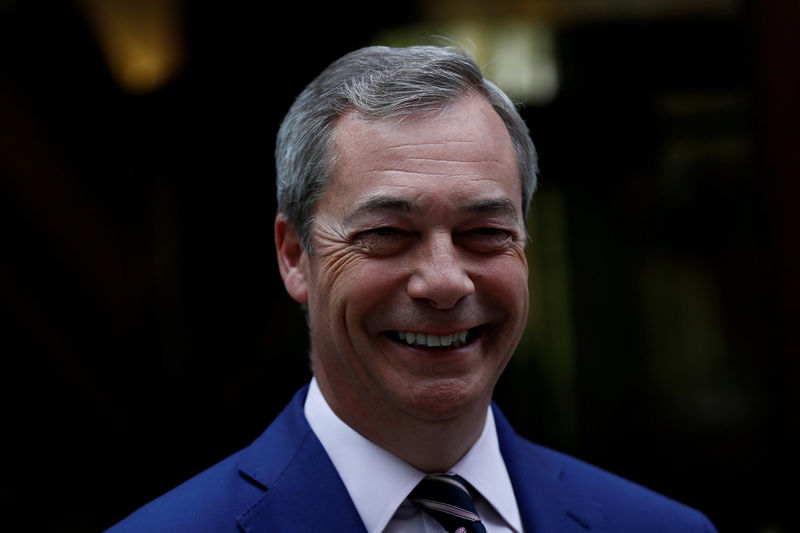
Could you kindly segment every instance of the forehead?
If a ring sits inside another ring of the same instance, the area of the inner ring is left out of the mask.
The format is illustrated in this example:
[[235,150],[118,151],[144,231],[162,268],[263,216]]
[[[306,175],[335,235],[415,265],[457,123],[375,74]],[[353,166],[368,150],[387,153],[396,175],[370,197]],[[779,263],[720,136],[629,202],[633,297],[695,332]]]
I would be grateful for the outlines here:
[[337,123],[335,139],[336,159],[328,192],[332,195],[350,198],[372,193],[391,194],[435,192],[440,193],[446,192],[454,197],[468,195],[480,189],[484,194],[503,195],[510,197],[521,211],[521,183],[511,141],[505,125],[486,99],[478,95],[468,95],[431,116],[376,120],[365,119],[355,112],[346,113]]

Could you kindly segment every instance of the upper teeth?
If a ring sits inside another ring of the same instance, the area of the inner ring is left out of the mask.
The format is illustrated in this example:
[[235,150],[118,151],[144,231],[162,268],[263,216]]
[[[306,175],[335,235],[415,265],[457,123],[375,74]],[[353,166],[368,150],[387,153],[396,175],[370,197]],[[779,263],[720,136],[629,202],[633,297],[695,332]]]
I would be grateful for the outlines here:
[[456,333],[442,336],[429,334],[398,331],[399,339],[411,345],[425,346],[430,347],[438,347],[442,346],[447,347],[457,347],[466,343],[468,332],[467,330]]

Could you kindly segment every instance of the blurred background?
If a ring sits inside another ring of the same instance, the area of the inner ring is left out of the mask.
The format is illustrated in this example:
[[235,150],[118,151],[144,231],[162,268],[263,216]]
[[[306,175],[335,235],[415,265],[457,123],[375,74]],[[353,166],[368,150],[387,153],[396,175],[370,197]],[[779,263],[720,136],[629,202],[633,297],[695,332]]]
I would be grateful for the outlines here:
[[253,440],[309,377],[304,319],[279,282],[272,242],[274,195],[273,143],[279,123],[297,93],[333,59],[367,44],[458,43],[476,57],[486,74],[520,103],[541,158],[541,179],[530,218],[533,307],[529,330],[497,390],[496,399],[522,435],[635,480],[706,512],[723,532],[789,533],[800,501],[796,480],[800,474],[798,295],[798,152],[798,3],[724,0],[431,0],[394,4],[328,3],[184,2],[177,0],[80,0],[56,2],[0,0],[0,322],[4,326],[2,386],[10,477],[3,483],[8,514],[32,531],[97,531]]

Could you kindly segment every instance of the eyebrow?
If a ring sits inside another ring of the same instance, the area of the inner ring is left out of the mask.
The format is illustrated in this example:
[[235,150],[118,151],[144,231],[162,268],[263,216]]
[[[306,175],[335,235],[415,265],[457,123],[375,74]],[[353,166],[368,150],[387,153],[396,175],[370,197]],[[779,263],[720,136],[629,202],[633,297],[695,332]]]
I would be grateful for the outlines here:
[[[345,223],[349,224],[360,217],[371,213],[384,211],[398,211],[408,213],[422,211],[418,205],[410,201],[400,198],[389,196],[375,196],[353,206],[344,217]],[[495,214],[509,216],[515,219],[519,214],[513,202],[507,198],[481,200],[464,206],[465,211],[477,214]]]
[[412,202],[400,198],[385,196],[377,196],[368,199],[350,208],[343,219],[346,224],[350,224],[355,220],[370,213],[382,211],[392,211],[411,212],[417,210]]
[[518,214],[517,210],[513,202],[508,198],[501,198],[497,199],[493,199],[483,200],[467,206],[467,210],[471,212],[484,214],[485,213],[496,213],[502,215],[507,215],[516,218]]

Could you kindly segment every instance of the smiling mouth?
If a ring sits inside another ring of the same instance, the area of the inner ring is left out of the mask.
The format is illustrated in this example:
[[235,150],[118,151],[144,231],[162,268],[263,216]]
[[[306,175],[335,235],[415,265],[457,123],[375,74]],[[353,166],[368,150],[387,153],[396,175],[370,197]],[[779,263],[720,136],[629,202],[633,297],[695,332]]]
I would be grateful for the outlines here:
[[441,349],[448,349],[457,348],[470,343],[476,338],[480,328],[474,328],[458,332],[446,335],[438,335],[401,331],[393,332],[389,334],[390,338],[409,345],[419,347]]

